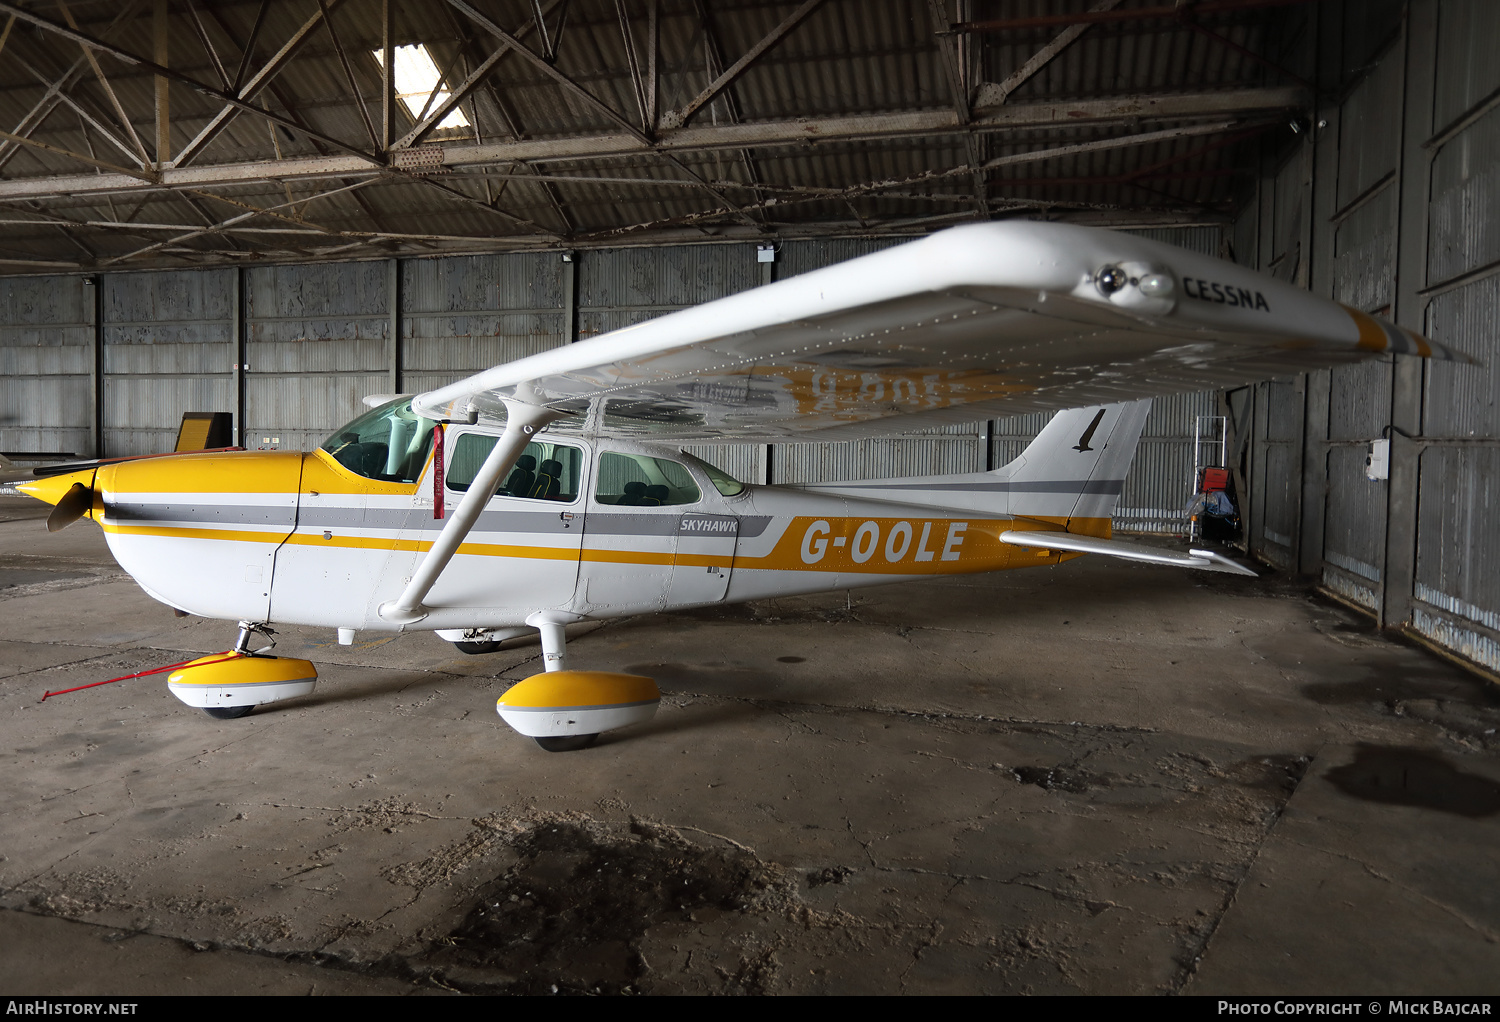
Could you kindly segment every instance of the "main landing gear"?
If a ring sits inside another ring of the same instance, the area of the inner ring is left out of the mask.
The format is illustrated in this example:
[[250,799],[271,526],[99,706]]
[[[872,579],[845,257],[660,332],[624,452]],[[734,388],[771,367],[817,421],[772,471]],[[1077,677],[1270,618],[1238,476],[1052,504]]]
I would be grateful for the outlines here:
[[456,649],[463,653],[471,655],[480,655],[495,652],[501,647],[501,642],[493,640],[483,641],[472,641],[460,640],[452,643]]
[[445,629],[436,632],[439,638],[449,641],[458,651],[470,655],[483,655],[498,651],[506,640],[528,634],[532,629],[523,627],[501,627],[497,628]]
[[551,752],[577,751],[593,745],[601,732],[651,719],[659,705],[660,693],[652,678],[607,672],[567,670],[565,666],[565,623],[579,618],[554,612],[539,612],[526,620],[541,633],[545,671],[514,684],[497,702],[497,713],[518,733],[533,738],[542,749]]

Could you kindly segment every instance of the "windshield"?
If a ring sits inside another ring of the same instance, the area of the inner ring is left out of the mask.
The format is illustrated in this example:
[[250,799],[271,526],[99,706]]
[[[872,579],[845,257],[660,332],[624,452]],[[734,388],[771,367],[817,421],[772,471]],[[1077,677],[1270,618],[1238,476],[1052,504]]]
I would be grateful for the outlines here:
[[342,427],[319,446],[346,468],[364,477],[394,482],[414,483],[424,467],[431,446],[434,421],[417,416],[412,410],[410,397],[396,400],[372,410]]

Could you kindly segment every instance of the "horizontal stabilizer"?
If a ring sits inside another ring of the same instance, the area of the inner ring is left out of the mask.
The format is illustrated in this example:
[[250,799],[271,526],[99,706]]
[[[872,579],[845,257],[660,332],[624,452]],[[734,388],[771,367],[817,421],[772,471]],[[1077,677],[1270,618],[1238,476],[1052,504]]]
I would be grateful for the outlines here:
[[1257,577],[1255,572],[1214,551],[1194,549],[1185,554],[1139,544],[1108,540],[1062,532],[1022,531],[1005,531],[998,536],[1002,542],[1023,547],[1101,554],[1144,562],[1239,574]]

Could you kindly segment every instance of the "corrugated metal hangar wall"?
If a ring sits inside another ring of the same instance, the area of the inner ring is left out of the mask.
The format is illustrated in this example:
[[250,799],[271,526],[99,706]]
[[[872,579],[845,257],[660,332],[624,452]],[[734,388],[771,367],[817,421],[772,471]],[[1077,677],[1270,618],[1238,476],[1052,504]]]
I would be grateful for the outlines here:
[[[1321,69],[1368,68],[1345,94],[1326,95],[1290,161],[1262,168],[1255,200],[1234,225],[1232,240],[1237,259],[1355,307],[1379,313],[1477,357],[1481,366],[1430,363],[1406,356],[1254,387],[1233,396],[1237,411],[1250,404],[1248,541],[1252,552],[1272,564],[1318,577],[1328,592],[1487,668],[1500,671],[1500,442],[1500,410],[1496,403],[1500,290],[1500,5],[1488,0],[1416,0],[1395,36],[1365,39],[1358,15],[1327,4],[1319,28]],[[1373,440],[1391,439],[1390,480],[1367,480],[1364,466]]]
[[[757,263],[756,245],[709,245],[586,251],[567,261],[557,252],[359,262],[0,279],[0,404],[15,421],[0,422],[0,451],[124,455],[171,450],[183,411],[234,411],[245,447],[311,448],[359,411],[365,394],[432,389],[494,365],[736,292],[873,251],[894,241],[833,239],[784,243],[774,264]],[[747,481],[793,482],[983,470],[1011,459],[1039,429],[1046,416],[1027,416],[995,423],[948,427],[918,435],[850,443],[691,448]],[[1194,416],[1213,410],[1213,393],[1159,401],[1118,518],[1121,530],[1177,528],[1190,488]],[[1217,255],[1222,231],[1203,227],[1149,230],[1151,236]]]

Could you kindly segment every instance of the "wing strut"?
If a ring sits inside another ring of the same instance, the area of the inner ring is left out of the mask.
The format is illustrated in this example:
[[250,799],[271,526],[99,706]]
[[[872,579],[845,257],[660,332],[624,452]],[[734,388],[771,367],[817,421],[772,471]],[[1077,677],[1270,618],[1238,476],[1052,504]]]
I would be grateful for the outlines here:
[[377,612],[382,619],[397,624],[413,624],[425,618],[429,612],[423,601],[477,521],[481,512],[506,475],[514,466],[535,433],[562,415],[555,411],[506,398],[507,422],[505,431],[486,458],[464,497],[444,526],[406,588],[397,599],[381,604]]

